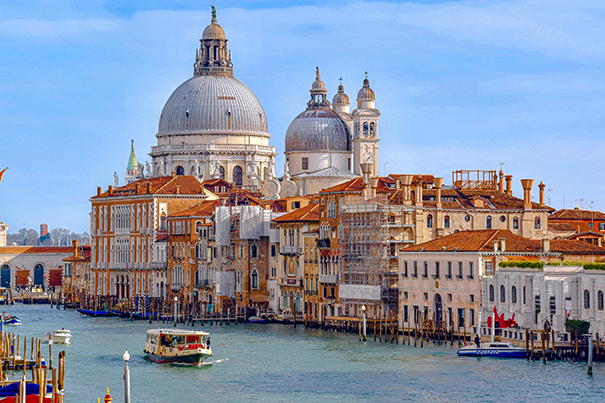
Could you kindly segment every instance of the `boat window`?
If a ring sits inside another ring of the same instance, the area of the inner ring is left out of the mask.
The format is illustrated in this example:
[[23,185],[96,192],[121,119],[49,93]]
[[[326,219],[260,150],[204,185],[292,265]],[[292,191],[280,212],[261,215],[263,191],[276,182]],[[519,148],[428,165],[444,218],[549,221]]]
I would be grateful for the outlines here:
[[189,344],[200,343],[200,337],[196,335],[189,335],[191,336],[187,336],[187,343]]

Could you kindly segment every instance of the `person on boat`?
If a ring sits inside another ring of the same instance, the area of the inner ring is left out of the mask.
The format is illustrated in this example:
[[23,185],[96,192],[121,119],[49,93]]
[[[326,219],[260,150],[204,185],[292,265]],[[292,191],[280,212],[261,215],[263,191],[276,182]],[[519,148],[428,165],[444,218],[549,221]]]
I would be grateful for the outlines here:
[[477,334],[474,340],[475,344],[476,344],[477,348],[480,348],[480,338],[478,334]]
[[205,348],[210,349],[210,347],[211,341],[209,336],[207,339],[207,347]]
[[550,324],[548,320],[549,319],[547,319],[544,324],[544,331],[548,333],[550,332],[551,328]]

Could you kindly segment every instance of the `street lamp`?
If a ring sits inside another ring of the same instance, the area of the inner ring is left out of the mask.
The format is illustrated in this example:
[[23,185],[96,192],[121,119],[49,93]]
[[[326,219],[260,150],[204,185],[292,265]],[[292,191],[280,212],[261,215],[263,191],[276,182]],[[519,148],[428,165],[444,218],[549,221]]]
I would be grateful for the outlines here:
[[127,350],[126,349],[124,355],[123,353],[123,358],[125,362],[124,375],[125,400],[125,403],[130,403],[130,377],[128,363],[130,356]]
[[363,341],[367,341],[366,332],[366,315],[365,313],[366,309],[365,305],[362,305],[361,309],[362,313],[362,325],[363,337]]
[[174,327],[178,326],[177,325],[177,319],[178,321],[177,315],[177,311],[178,307],[177,306],[178,298],[176,295],[174,298],[175,303],[174,306]]

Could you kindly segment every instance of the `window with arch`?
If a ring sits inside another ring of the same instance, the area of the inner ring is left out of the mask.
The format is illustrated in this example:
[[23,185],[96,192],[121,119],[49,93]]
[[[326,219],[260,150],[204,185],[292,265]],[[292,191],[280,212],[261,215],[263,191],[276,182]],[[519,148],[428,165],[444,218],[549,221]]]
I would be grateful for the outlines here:
[[450,216],[446,215],[444,218],[444,222],[443,224],[444,228],[449,228],[451,227]]
[[223,166],[219,166],[219,173],[220,179],[224,180],[225,178],[225,170]]
[[516,286],[512,286],[511,291],[511,301],[513,304],[517,303],[517,291]]
[[236,166],[233,170],[233,183],[237,186],[242,186],[242,169],[240,166]]
[[519,219],[518,217],[514,217],[513,220],[512,224],[512,228],[515,230],[518,230],[519,228]]
[[252,272],[251,277],[251,288],[256,289],[260,288],[259,287],[258,280],[258,273],[256,269],[255,268]]
[[598,310],[603,310],[604,308],[604,298],[603,291],[598,291],[597,298]]
[[541,219],[540,217],[536,217],[535,220],[535,229],[541,229]]
[[428,229],[433,227],[433,217],[430,213],[427,217],[426,225]]
[[370,137],[372,137],[372,139],[375,135],[375,124],[376,123],[372,122],[370,124]]
[[584,290],[584,309],[590,309],[590,293],[588,290]]
[[364,122],[363,125],[363,136],[366,137],[368,136],[369,127],[368,122]]
[[487,216],[486,219],[486,229],[492,229],[492,218],[491,216]]
[[490,302],[494,302],[495,297],[494,296],[494,287],[495,286],[491,285],[489,287],[489,298]]
[[176,171],[176,175],[184,175],[185,171],[183,167],[181,166],[177,166]]
[[258,256],[258,250],[256,245],[252,245],[251,248],[250,253],[250,257],[253,258],[257,258]]
[[500,290],[500,300],[503,304],[505,301],[505,289],[504,285],[501,285]]

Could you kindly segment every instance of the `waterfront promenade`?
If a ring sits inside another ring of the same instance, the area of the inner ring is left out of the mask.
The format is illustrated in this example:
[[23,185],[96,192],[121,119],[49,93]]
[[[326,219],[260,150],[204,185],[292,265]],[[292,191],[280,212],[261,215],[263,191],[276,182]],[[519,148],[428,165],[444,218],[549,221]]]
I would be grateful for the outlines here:
[[54,345],[54,354],[63,348],[67,355],[66,384],[66,402],[96,402],[96,397],[103,397],[108,386],[115,402],[123,401],[123,353],[126,348],[130,354],[132,402],[230,402],[235,401],[296,402],[444,401],[448,402],[501,400],[514,401],[534,401],[539,398],[554,401],[598,400],[605,392],[605,365],[595,362],[593,378],[586,377],[586,362],[549,362],[456,357],[456,348],[429,345],[424,348],[369,341],[361,344],[356,334],[346,334],[277,324],[204,326],[212,334],[214,357],[202,368],[174,365],[170,366],[154,364],[145,360],[142,351],[146,329],[163,325],[141,321],[133,322],[116,318],[97,318],[83,317],[75,311],[52,309],[48,306],[17,305],[5,307],[7,311],[20,317],[24,325],[9,329],[28,336],[42,337],[46,331],[64,327],[73,332],[72,344],[64,347]]

